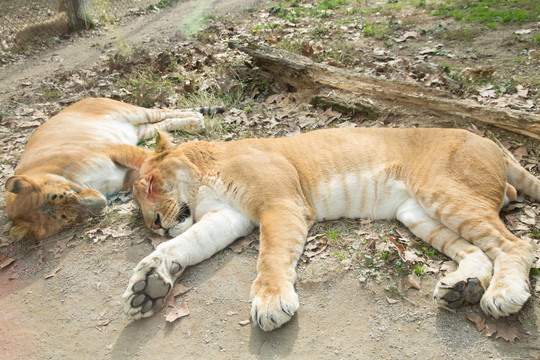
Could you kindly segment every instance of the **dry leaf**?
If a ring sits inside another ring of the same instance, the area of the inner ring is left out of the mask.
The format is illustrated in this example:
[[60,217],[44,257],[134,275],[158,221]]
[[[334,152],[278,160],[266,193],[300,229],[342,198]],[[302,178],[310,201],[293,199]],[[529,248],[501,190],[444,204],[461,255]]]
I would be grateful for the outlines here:
[[187,287],[180,283],[176,283],[178,284],[175,284],[170,294],[166,298],[164,307],[175,307],[175,299],[176,297],[186,293],[190,290],[191,290],[191,287]]
[[482,333],[482,336],[490,337],[491,336],[495,333],[497,332],[497,327],[495,323],[491,322],[488,322],[484,325],[486,325]]
[[176,321],[176,320],[189,315],[190,311],[187,305],[187,303],[186,299],[183,299],[182,303],[179,308],[173,307],[169,307],[166,316],[166,321],[168,322],[172,322]]
[[251,244],[256,240],[254,239],[245,238],[243,239],[235,242],[231,245],[229,247],[232,251],[236,253],[240,253],[249,248]]
[[168,240],[164,237],[155,237],[151,239],[151,243],[154,248],[155,249],[156,249],[158,245]]
[[518,329],[514,327],[510,327],[500,323],[498,324],[497,325],[497,330],[496,339],[501,338],[509,342],[513,342],[517,339],[521,339],[520,334]]
[[390,304],[394,304],[400,302],[400,300],[392,299],[387,296],[386,295],[387,302]]
[[45,279],[48,279],[54,277],[61,268],[62,267],[58,267],[52,271],[49,275],[45,276]]
[[391,240],[394,245],[398,250],[401,254],[405,249],[404,246],[399,243],[396,239],[396,238],[387,234],[385,235]]
[[314,57],[314,50],[312,46],[309,42],[304,42],[302,46],[302,55],[307,57],[312,58]]
[[0,253],[0,269],[2,269],[8,266],[15,261],[15,260],[7,256],[1,252]]
[[403,284],[405,288],[405,290],[407,290],[412,287],[416,289],[420,290],[420,284],[421,280],[420,279],[415,273],[409,275],[403,280]]
[[517,150],[512,151],[512,153],[516,158],[520,158],[523,157],[528,156],[528,152],[526,146],[521,146],[516,149]]
[[477,331],[481,331],[485,329],[486,325],[486,323],[485,325],[486,319],[482,318],[480,315],[474,314],[467,314],[467,319],[474,323],[475,323]]

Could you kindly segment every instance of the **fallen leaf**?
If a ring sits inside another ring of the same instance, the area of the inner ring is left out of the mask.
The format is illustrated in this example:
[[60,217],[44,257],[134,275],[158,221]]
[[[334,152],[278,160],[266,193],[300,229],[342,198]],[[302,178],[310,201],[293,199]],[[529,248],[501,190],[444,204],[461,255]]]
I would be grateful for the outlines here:
[[421,280],[420,279],[415,273],[409,275],[403,280],[403,284],[405,288],[405,290],[407,290],[412,287],[413,288],[420,290],[420,284]]
[[404,246],[399,243],[396,239],[395,237],[391,236],[388,234],[385,235],[391,240],[391,241],[401,254],[405,250]]
[[484,336],[489,337],[493,335],[493,334],[497,332],[497,325],[492,322],[488,322],[484,325],[486,325],[481,335]]
[[151,239],[151,243],[154,248],[155,249],[156,249],[158,245],[168,240],[164,237],[155,237]]
[[62,267],[58,267],[52,271],[49,275],[45,276],[45,279],[48,279],[54,277],[58,272],[61,268]]
[[180,283],[177,283],[173,288],[172,292],[171,290],[171,295],[174,297],[181,295],[188,292],[190,289],[191,291],[191,287],[187,287]]
[[256,240],[252,238],[244,238],[243,240],[237,241],[235,242],[231,245],[228,247],[235,253],[240,253],[249,248],[251,244]]
[[0,269],[2,269],[8,266],[15,261],[15,260],[7,256],[1,252],[0,253]]
[[183,299],[182,303],[179,308],[174,307],[168,307],[168,312],[167,312],[165,320],[168,322],[172,322],[176,321],[176,320],[189,315],[190,311],[187,305],[187,303],[186,299]]
[[423,262],[424,260],[417,255],[412,251],[407,250],[403,252],[403,258],[405,261],[410,263]]
[[481,331],[485,329],[486,325],[486,323],[485,325],[486,319],[482,318],[480,315],[474,314],[467,314],[467,319],[474,323],[475,323],[477,331]]
[[520,334],[518,329],[514,327],[510,327],[505,325],[503,326],[499,326],[503,324],[497,324],[497,330],[496,339],[501,338],[502,338],[507,341],[512,343],[517,339],[521,339]]
[[390,304],[394,304],[400,302],[400,300],[392,299],[387,296],[386,295],[387,302]]
[[190,290],[191,290],[191,287],[187,287],[180,283],[176,283],[178,284],[175,284],[171,292],[166,298],[164,307],[175,307],[175,299],[176,297],[186,293]]
[[512,150],[512,154],[517,158],[519,158],[523,157],[528,156],[528,152],[526,146],[525,147],[524,145],[519,147],[513,151]]
[[415,31],[407,31],[398,38],[395,39],[396,42],[403,42],[407,40],[409,38],[416,38],[420,35]]
[[302,55],[307,57],[312,58],[314,57],[314,50],[312,46],[309,42],[304,42],[302,46]]

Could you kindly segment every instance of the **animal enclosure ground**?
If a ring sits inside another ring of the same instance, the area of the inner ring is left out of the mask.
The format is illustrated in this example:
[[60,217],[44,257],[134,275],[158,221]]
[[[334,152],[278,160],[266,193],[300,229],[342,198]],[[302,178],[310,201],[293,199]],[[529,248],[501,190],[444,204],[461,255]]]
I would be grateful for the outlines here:
[[[436,281],[456,265],[415,238],[398,223],[350,220],[319,223],[312,229],[298,270],[297,290],[301,301],[299,313],[284,327],[268,334],[247,323],[249,312],[249,291],[256,274],[257,232],[183,273],[180,284],[190,289],[176,297],[173,310],[190,314],[171,322],[166,321],[167,309],[145,320],[129,321],[122,312],[121,297],[134,266],[162,239],[147,230],[129,196],[121,194],[114,200],[107,215],[42,242],[26,240],[14,244],[8,235],[11,226],[4,211],[0,220],[0,251],[14,261],[0,257],[0,359],[144,359],[151,358],[272,359],[276,358],[349,359],[436,359],[536,359],[540,358],[538,272],[531,273],[533,296],[519,315],[501,321],[477,319],[483,315],[477,306],[465,307],[454,314],[437,308],[431,297]],[[300,88],[295,93],[278,79],[268,78],[247,55],[228,48],[227,41],[253,42],[301,53],[317,61],[364,74],[398,80],[413,81],[474,102],[538,113],[538,69],[540,56],[534,36],[540,32],[538,23],[497,24],[494,29],[431,14],[431,9],[407,2],[274,1],[187,1],[126,21],[121,27],[95,30],[87,34],[76,35],[39,51],[3,56],[0,71],[0,134],[2,141],[0,184],[12,174],[28,138],[38,125],[72,102],[88,96],[106,96],[144,106],[186,107],[223,103],[229,110],[225,115],[208,119],[207,132],[200,137],[176,133],[176,142],[198,139],[228,140],[254,136],[282,136],[324,127],[365,126],[456,126],[499,139],[532,172],[538,176],[539,143],[524,137],[460,119],[419,118],[401,107],[379,117],[356,116],[303,103]],[[501,215],[513,233],[537,243],[540,233],[538,204],[522,197]],[[0,208],[5,209],[5,200],[1,197]]]

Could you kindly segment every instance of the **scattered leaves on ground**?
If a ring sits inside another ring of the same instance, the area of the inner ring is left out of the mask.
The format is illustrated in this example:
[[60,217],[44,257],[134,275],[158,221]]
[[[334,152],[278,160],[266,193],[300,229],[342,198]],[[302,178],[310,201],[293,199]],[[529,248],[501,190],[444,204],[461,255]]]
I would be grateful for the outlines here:
[[190,314],[190,311],[187,305],[187,301],[184,297],[180,306],[181,307],[172,306],[168,306],[167,309],[165,320],[168,322],[173,322]]
[[517,326],[507,324],[512,321],[507,319],[493,320],[487,321],[487,319],[477,314],[471,313],[466,315],[467,319],[475,324],[477,331],[481,332],[481,336],[490,337],[494,335],[496,339],[501,338],[508,342],[513,342],[521,338],[520,332]]
[[14,262],[15,260],[7,256],[1,252],[0,253],[0,270],[7,267],[8,266]]

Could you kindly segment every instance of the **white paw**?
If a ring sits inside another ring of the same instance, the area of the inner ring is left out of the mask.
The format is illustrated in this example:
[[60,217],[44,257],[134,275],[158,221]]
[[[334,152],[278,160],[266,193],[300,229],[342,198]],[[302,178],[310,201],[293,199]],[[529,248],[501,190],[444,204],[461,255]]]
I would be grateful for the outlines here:
[[199,132],[203,130],[205,126],[204,125],[204,117],[201,113],[197,112],[193,112],[193,116],[187,119],[185,119],[189,121],[187,124],[188,127],[190,132]]
[[137,319],[148,317],[152,315],[163,307],[166,298],[169,294],[176,280],[185,268],[180,263],[164,257],[158,254],[153,253],[142,260],[136,267],[125,292],[122,296],[125,304],[124,311],[130,318]]
[[480,301],[480,305],[483,311],[487,314],[497,318],[510,315],[518,312],[530,297],[529,284],[525,280],[508,277],[498,280],[494,279]]
[[[251,305],[251,314],[250,318],[252,323],[257,323],[262,330],[269,331],[280,327],[290,320],[299,307],[299,301],[298,296],[295,291],[292,284],[288,284],[284,286],[259,287],[254,284],[253,295]],[[254,289],[258,287],[258,291]]]

